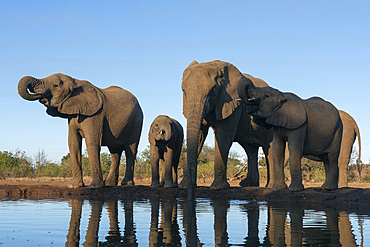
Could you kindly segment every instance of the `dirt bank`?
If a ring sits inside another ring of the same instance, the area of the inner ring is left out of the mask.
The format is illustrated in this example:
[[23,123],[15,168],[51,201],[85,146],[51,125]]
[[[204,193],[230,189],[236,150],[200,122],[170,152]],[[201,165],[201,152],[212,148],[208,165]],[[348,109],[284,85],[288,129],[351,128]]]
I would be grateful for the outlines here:
[[[140,199],[157,197],[166,198],[171,197],[186,198],[186,190],[175,188],[149,188],[150,179],[135,179],[136,186],[124,186],[108,187],[100,189],[90,189],[87,187],[75,189],[66,188],[71,178],[52,178],[30,179],[24,178],[22,179],[6,179],[0,180],[0,199],[14,199],[27,198],[31,199],[44,198],[79,197],[87,199],[121,199],[128,196]],[[286,202],[296,204],[319,204],[324,206],[364,207],[370,204],[370,184],[366,183],[351,184],[346,188],[341,188],[335,191],[324,191],[320,189],[321,183],[306,183],[304,192],[292,192],[286,190],[275,192],[268,188],[260,187],[255,187],[243,188],[238,185],[239,180],[230,181],[231,187],[230,189],[216,191],[208,189],[212,180],[200,179],[195,194],[197,198],[219,198],[273,202]],[[89,178],[84,179],[87,186],[91,182]]]

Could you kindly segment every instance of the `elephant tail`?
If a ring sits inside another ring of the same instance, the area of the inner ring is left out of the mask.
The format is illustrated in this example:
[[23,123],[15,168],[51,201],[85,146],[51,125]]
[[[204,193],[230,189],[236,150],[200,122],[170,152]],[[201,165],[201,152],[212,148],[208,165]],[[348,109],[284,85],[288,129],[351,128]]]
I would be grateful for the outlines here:
[[359,148],[358,153],[358,158],[356,162],[358,164],[362,164],[361,157],[361,140],[359,128],[356,122],[354,120],[355,132],[357,136],[358,144]]

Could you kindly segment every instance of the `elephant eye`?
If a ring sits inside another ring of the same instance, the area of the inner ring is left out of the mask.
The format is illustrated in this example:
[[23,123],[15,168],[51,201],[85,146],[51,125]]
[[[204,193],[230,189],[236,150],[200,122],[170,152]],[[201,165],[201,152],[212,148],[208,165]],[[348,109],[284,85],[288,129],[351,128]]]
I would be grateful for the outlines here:
[[269,94],[265,94],[265,98],[269,98],[271,96]]

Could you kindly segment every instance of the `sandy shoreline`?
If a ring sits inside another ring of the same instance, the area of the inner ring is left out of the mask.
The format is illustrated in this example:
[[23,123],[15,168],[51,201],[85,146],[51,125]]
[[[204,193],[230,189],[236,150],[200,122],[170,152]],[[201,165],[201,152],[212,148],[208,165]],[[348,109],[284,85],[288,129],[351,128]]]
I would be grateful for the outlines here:
[[[16,179],[4,179],[0,180],[0,199],[4,200],[29,199],[64,198],[76,197],[86,199],[109,200],[118,200],[127,197],[131,197],[137,199],[164,198],[172,197],[181,198],[186,198],[187,190],[176,188],[150,188],[150,179],[148,178],[135,180],[136,186],[123,186],[107,187],[99,189],[90,189],[86,187],[75,189],[66,188],[71,178],[38,178],[34,179],[24,178]],[[238,185],[239,180],[230,181],[231,188],[217,191],[209,189],[211,180],[200,179],[195,194],[196,198],[207,198],[214,199],[219,198],[241,200],[245,200],[264,201],[270,203],[286,203],[296,205],[306,205],[313,204],[324,207],[364,208],[365,212],[370,204],[370,193],[369,184],[364,183],[354,184],[349,184],[350,187],[343,188],[333,191],[325,191],[320,189],[321,183],[305,183],[305,191],[297,192],[292,192],[286,190],[275,192],[268,188],[262,187],[251,187],[243,188]],[[86,185],[91,181],[87,176],[84,180]]]

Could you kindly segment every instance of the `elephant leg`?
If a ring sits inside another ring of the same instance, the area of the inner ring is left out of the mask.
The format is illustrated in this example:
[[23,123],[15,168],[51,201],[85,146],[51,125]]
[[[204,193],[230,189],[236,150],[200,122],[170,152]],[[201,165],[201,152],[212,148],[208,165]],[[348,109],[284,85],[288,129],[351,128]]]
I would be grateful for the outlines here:
[[122,182],[121,181],[121,185],[135,185],[134,180],[133,182],[134,174],[134,164],[136,159],[137,149],[137,143],[135,143],[128,146],[130,147],[125,149],[126,159],[126,169],[125,176]]
[[164,171],[165,169],[164,178],[164,187],[175,187],[173,180],[172,167],[173,155],[173,151],[171,148],[167,148],[167,152],[164,153],[164,158],[165,164]]
[[271,188],[272,184],[274,184],[274,170],[275,168],[273,164],[273,158],[272,145],[272,141],[267,147],[263,147],[263,151],[265,155],[266,164],[267,172],[267,182],[265,186]]
[[181,150],[174,158],[173,156],[172,167],[172,171],[174,187],[178,187],[178,169],[179,159],[180,161]]
[[351,159],[338,159],[339,174],[338,187],[348,187],[348,183],[347,172],[348,164],[350,160]]
[[158,148],[154,145],[151,145],[150,148],[151,165],[152,177],[152,181],[150,187],[154,188],[155,187],[160,187],[159,178],[159,152]]
[[[208,134],[209,126],[208,124],[202,124],[200,130],[200,132],[198,144],[198,148],[197,157],[198,157],[201,151],[204,144],[206,138]],[[183,178],[179,185],[178,186],[179,188],[186,189],[188,188],[188,173],[187,164],[187,160],[186,156],[184,161],[183,168]]]
[[108,176],[105,181],[105,185],[108,186],[117,186],[118,182],[119,172],[119,167],[121,156],[121,155],[123,151],[122,149],[113,149],[109,148],[111,154],[112,160],[109,173]]
[[271,168],[270,171],[273,171],[272,177],[273,175],[274,179],[272,184],[271,182],[271,189],[275,191],[280,190],[288,188],[287,187],[284,180],[284,164],[285,149],[286,143],[281,137],[278,130],[274,130],[274,136],[272,145],[273,159],[273,164],[274,168]]
[[100,142],[89,139],[91,138],[86,138],[86,143],[89,160],[90,165],[90,169],[92,180],[92,181],[89,187],[92,188],[100,188],[104,187],[104,183],[102,175],[101,167],[100,162],[100,151],[101,149]]
[[[291,183],[289,187],[290,192],[291,191],[301,191],[305,188],[304,187],[302,183],[302,176],[301,161],[303,149],[303,143],[299,139],[301,138],[296,138],[292,139],[288,139],[288,147],[290,156],[289,159],[291,178]],[[284,159],[281,160],[284,161]]]
[[161,168],[162,174],[161,172],[160,186],[163,187],[165,183],[165,161],[163,157],[159,160],[159,163]]
[[242,145],[247,154],[248,158],[248,168],[247,177],[239,183],[241,187],[255,186],[259,187],[259,181],[258,160],[258,146],[251,145],[247,144],[243,144],[245,145]]
[[338,161],[339,174],[338,187],[348,187],[347,173],[348,165],[350,161],[350,156],[352,152],[352,151],[351,147],[350,150],[344,150],[343,145],[344,145],[342,142],[342,145],[339,156]]
[[336,154],[329,153],[328,155],[328,159],[323,161],[324,163],[325,171],[326,175],[326,179],[325,183],[321,186],[322,189],[327,190],[334,190],[338,188],[338,175],[339,171],[338,166],[338,155]]
[[69,129],[68,142],[70,154],[72,170],[72,175],[73,179],[71,183],[67,186],[70,188],[75,188],[84,187],[82,172],[81,164],[83,163],[81,162],[82,156],[81,150],[82,142],[82,138],[81,136],[76,129],[70,127]]
[[224,134],[223,131],[216,131],[215,140],[215,145],[214,168],[214,180],[210,187],[212,189],[225,189],[230,187],[230,185],[227,181],[227,162],[229,151],[230,148],[232,143],[232,139]]

